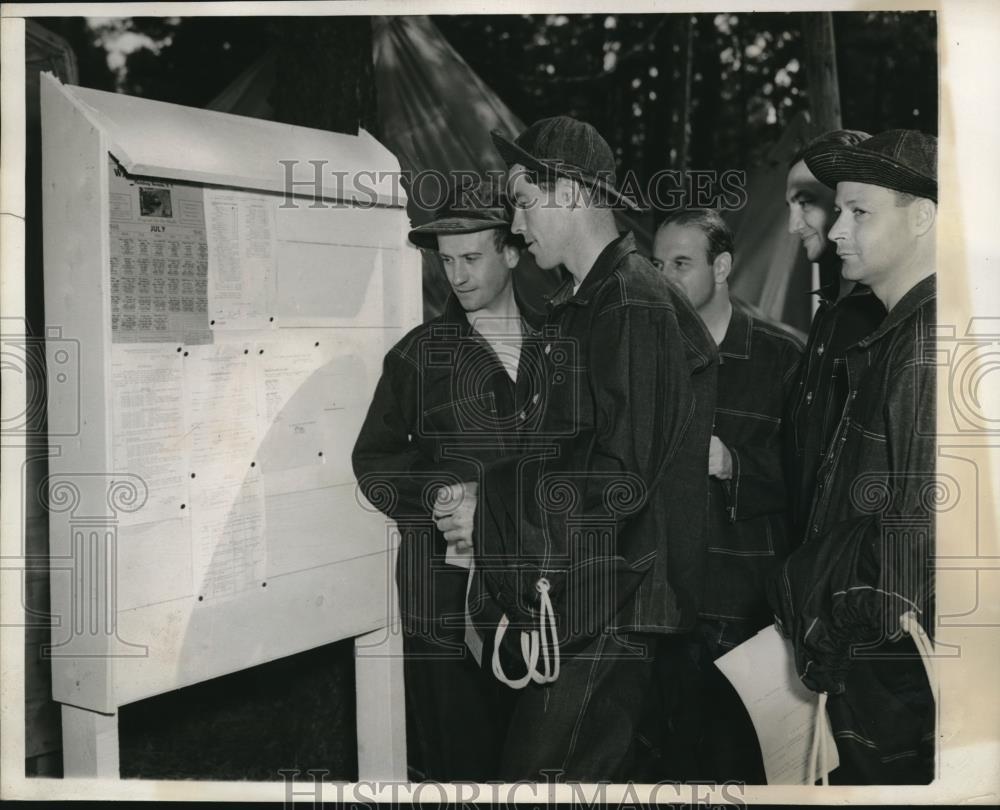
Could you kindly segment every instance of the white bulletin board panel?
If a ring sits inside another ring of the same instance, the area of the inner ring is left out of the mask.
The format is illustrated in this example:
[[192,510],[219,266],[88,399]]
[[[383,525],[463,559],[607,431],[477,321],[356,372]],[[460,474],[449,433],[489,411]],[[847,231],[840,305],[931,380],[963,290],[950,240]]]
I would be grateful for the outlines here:
[[[81,429],[51,461],[49,483],[53,614],[68,618],[53,630],[53,693],[65,706],[112,715],[120,705],[390,625],[394,602],[394,527],[359,496],[349,457],[389,347],[421,319],[421,272],[418,252],[406,244],[406,201],[397,183],[362,201],[341,178],[336,189],[325,181],[285,194],[286,161],[324,161],[341,177],[354,171],[399,173],[397,160],[366,133],[350,137],[66,86],[46,74],[42,81],[46,320],[80,352],[80,396],[59,396],[57,380],[50,381],[49,419],[62,425],[71,411]],[[386,707],[402,696],[380,695]]]

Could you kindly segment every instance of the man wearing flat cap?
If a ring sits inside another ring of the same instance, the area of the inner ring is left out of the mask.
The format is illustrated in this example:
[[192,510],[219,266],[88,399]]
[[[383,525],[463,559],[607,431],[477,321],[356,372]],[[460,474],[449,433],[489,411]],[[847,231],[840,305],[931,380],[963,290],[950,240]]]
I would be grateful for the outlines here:
[[395,520],[400,532],[397,578],[404,640],[409,765],[412,779],[485,781],[494,778],[506,727],[508,691],[477,663],[467,646],[466,600],[472,552],[452,528],[458,514],[475,510],[475,492],[484,462],[517,451],[518,414],[529,408],[540,386],[525,344],[540,319],[517,299],[511,276],[520,258],[521,240],[512,234],[500,190],[483,185],[452,192],[452,200],[431,222],[409,231],[412,244],[439,253],[452,292],[441,315],[411,330],[385,356],[383,371],[352,455],[359,488],[373,505]]
[[487,465],[480,489],[473,542],[476,552],[475,603],[495,675],[517,695],[498,774],[505,780],[544,780],[547,770],[578,781],[621,780],[630,777],[630,746],[650,695],[653,655],[658,634],[689,631],[697,615],[705,553],[707,478],[703,474],[710,438],[716,347],[685,295],[639,254],[632,234],[619,235],[613,209],[635,206],[616,189],[614,157],[609,146],[591,125],[565,116],[538,120],[513,141],[494,131],[494,143],[508,166],[507,190],[514,207],[512,230],[523,238],[540,269],[564,267],[566,280],[551,298],[539,354],[545,386],[531,454]]
[[804,540],[771,583],[769,599],[782,631],[793,641],[798,673],[807,687],[828,694],[828,713],[841,761],[830,780],[842,784],[925,784],[934,774],[934,697],[918,652],[934,629],[933,575],[935,483],[935,368],[933,361],[936,292],[935,233],[937,206],[936,138],[915,131],[891,130],[854,145],[826,145],[806,153],[804,160],[815,177],[836,191],[837,219],[830,231],[846,279],[867,285],[889,311],[877,329],[848,349],[845,356],[850,392],[830,448],[821,466]]
[[827,146],[853,146],[870,137],[868,133],[855,130],[833,130],[821,134],[806,143],[790,160],[786,181],[789,232],[799,237],[807,259],[818,266],[820,287],[809,294],[818,297],[818,307],[811,323],[802,361],[784,412],[783,452],[787,484],[790,532],[793,538],[803,536],[817,481],[817,473],[838,423],[849,389],[844,358],[846,349],[875,330],[886,315],[884,306],[868,287],[844,277],[841,272],[842,261],[827,234],[834,221],[835,189],[826,186],[813,175],[804,159],[805,153]]

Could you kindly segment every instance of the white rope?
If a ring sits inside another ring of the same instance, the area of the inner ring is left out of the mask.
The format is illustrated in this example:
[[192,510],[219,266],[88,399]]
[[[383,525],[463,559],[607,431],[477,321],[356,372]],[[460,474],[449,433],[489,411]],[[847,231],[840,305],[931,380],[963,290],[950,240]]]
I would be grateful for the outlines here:
[[939,684],[936,669],[933,645],[920,623],[914,611],[906,611],[900,618],[900,625],[903,630],[910,635],[920,655],[936,705],[938,703],[939,693]]
[[494,639],[494,646],[492,658],[492,667],[494,675],[501,682],[514,689],[521,689],[531,681],[531,677],[537,663],[538,650],[537,643],[532,649],[527,633],[522,631],[521,641],[522,653],[528,666],[528,671],[523,677],[515,680],[509,679],[503,671],[499,655],[500,646],[510,621],[505,613],[498,624],[497,632]]
[[822,763],[821,784],[824,786],[828,786],[829,763],[827,747],[827,743],[828,719],[826,709],[827,697],[826,693],[819,696],[818,705],[818,724],[820,727],[820,759]]
[[[543,673],[533,672],[533,680],[537,683],[543,684],[557,680],[560,666],[560,655],[555,614],[549,593],[550,585],[547,579],[543,577],[535,584],[540,596],[540,612],[539,629],[543,667]],[[552,646],[554,662],[550,669],[549,648],[549,642]]]
[[[550,584],[544,576],[537,581],[536,588],[540,595],[539,630],[522,631],[520,640],[522,657],[527,668],[526,674],[520,678],[512,680],[504,673],[500,659],[500,647],[510,621],[505,613],[501,618],[494,639],[494,646],[492,658],[492,669],[495,677],[510,688],[517,689],[523,688],[530,682],[542,684],[553,682],[559,677],[560,655],[555,614],[549,594]],[[538,664],[540,654],[543,662],[543,671],[539,673]],[[549,643],[552,647],[552,660],[550,664]]]
[[820,692],[818,698],[809,763],[807,784],[814,785],[819,775],[817,768],[821,769],[823,784],[828,784],[827,778],[827,757],[825,736],[827,692]]

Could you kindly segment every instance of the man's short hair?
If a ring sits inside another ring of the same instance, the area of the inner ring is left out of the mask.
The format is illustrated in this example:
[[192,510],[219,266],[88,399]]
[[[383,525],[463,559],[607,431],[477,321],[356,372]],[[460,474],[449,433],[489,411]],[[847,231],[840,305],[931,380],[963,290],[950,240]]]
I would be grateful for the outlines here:
[[707,258],[710,263],[723,253],[728,252],[730,256],[734,256],[734,238],[731,230],[717,211],[709,209],[685,209],[671,216],[660,225],[660,230],[671,224],[681,226],[691,226],[699,228],[705,235],[708,243]]
[[790,169],[803,160],[806,153],[815,147],[839,145],[844,146],[853,146],[871,137],[869,133],[859,130],[839,129],[829,131],[814,137],[797,150],[789,162],[788,167]]
[[[577,183],[583,192],[588,195],[594,207],[599,208],[613,208],[611,197],[600,185],[588,185],[584,179],[572,180]],[[525,169],[525,175],[529,182],[546,191],[551,191],[560,177],[553,174],[543,175],[533,170]],[[569,180],[571,178],[561,178]]]

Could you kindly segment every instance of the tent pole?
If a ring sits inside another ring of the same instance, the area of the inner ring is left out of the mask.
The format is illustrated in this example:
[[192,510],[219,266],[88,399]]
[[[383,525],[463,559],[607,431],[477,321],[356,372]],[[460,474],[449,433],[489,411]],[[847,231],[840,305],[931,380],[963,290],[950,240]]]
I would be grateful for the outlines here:
[[812,119],[817,133],[842,128],[840,99],[832,14],[828,12],[803,12],[802,17],[803,49]]

